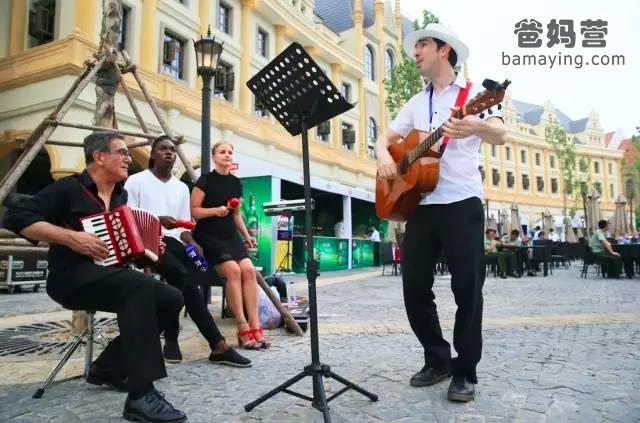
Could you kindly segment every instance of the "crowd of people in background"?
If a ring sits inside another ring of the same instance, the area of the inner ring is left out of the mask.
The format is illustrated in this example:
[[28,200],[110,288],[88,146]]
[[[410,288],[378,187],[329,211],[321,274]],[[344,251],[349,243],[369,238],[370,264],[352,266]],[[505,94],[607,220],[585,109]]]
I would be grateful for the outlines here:
[[[514,228],[509,234],[503,233],[500,237],[495,229],[490,228],[486,229],[484,242],[485,264],[496,266],[496,273],[498,277],[503,278],[511,277],[518,278],[526,271],[528,276],[534,276],[540,269],[540,262],[534,257],[532,246],[538,241],[548,240],[555,244],[561,241],[560,237],[552,227],[547,231],[542,230],[540,226],[535,226],[529,236]],[[596,258],[602,269],[603,276],[610,278],[619,278],[622,270],[622,262],[621,255],[613,249],[612,245],[619,242],[609,237],[609,224],[607,220],[599,220],[598,227],[587,240],[581,239],[587,246],[589,252]],[[623,244],[629,238],[630,242],[637,241],[637,237],[624,237]],[[626,272],[629,276],[630,272]]]

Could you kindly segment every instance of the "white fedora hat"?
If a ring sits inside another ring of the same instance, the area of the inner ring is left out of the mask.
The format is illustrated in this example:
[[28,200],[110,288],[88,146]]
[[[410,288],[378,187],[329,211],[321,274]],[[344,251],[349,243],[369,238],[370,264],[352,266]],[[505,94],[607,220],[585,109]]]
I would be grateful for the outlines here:
[[408,56],[415,60],[415,46],[418,41],[425,38],[436,38],[441,40],[450,45],[457,55],[457,61],[456,65],[460,65],[465,62],[469,55],[469,49],[465,43],[459,39],[457,34],[449,28],[441,24],[436,23],[432,23],[427,25],[425,29],[417,30],[406,35],[403,42],[404,48]]

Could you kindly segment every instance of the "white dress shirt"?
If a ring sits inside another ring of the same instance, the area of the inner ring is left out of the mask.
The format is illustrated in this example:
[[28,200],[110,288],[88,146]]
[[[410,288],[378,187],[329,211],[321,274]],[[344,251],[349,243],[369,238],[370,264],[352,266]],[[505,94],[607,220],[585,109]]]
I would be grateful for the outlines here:
[[[128,206],[144,209],[152,213],[157,216],[170,216],[177,220],[191,220],[190,209],[190,194],[187,186],[173,175],[169,181],[164,182],[159,179],[149,170],[145,170],[127,178],[125,184],[125,188],[128,193]],[[163,236],[170,236],[180,241],[180,234],[187,229],[183,228],[168,229],[162,226],[162,232]]]
[[[465,138],[450,139],[445,151],[440,160],[440,171],[438,184],[433,192],[425,195],[419,204],[447,204],[464,200],[473,197],[483,198],[483,189],[481,175],[479,171],[479,152],[481,139],[477,136],[473,135]],[[432,132],[442,125],[449,117],[451,113],[450,108],[454,107],[459,90],[467,85],[463,74],[458,73],[455,80],[439,95],[433,94],[433,120],[429,123],[429,97],[431,88],[430,84],[408,101],[390,125],[390,129],[404,138],[413,128],[425,131]],[[481,84],[473,84],[467,97],[466,103],[484,89]],[[495,116],[501,117],[500,111],[494,106],[491,114],[485,111],[485,119]]]

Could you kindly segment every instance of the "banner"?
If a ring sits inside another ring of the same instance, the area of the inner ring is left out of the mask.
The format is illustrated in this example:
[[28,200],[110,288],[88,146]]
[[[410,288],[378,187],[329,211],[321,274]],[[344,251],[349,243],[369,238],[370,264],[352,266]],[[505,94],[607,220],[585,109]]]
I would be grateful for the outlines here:
[[[348,240],[329,237],[313,237],[313,245],[314,257],[319,263],[319,271],[344,270],[348,268]],[[307,258],[304,236],[295,236],[293,242],[294,257],[293,264],[293,270],[298,273],[304,272]]]
[[358,268],[365,267],[374,266],[374,250],[376,243],[372,241],[361,239],[352,239],[352,268]]
[[253,263],[257,267],[262,267],[265,274],[271,274],[271,217],[264,214],[263,209],[263,203],[272,201],[271,180],[271,176],[263,176],[259,177],[253,177],[241,178],[243,189],[243,200],[241,208],[241,213],[248,231],[250,235],[256,239],[257,243],[257,248],[249,250],[249,255]]

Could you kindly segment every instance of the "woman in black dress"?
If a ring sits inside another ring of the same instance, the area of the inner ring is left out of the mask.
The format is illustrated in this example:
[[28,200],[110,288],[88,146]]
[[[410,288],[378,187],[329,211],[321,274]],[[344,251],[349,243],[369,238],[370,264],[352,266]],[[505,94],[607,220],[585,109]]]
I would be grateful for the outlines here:
[[223,141],[215,144],[212,149],[212,156],[215,168],[211,173],[201,176],[191,194],[191,213],[198,221],[194,231],[194,239],[203,249],[208,263],[215,266],[218,273],[226,278],[226,293],[229,306],[236,319],[239,345],[247,349],[265,349],[271,347],[271,341],[265,338],[258,318],[258,290],[255,269],[247,253],[247,247],[256,248],[256,240],[250,236],[238,207],[231,209],[227,206],[232,198],[242,199],[242,186],[240,180],[229,172],[232,164],[233,145]]

